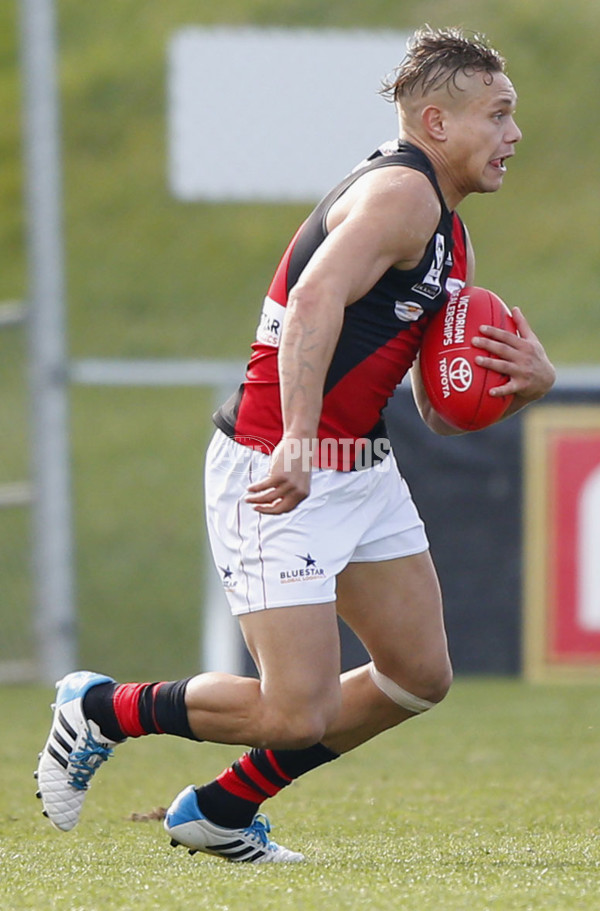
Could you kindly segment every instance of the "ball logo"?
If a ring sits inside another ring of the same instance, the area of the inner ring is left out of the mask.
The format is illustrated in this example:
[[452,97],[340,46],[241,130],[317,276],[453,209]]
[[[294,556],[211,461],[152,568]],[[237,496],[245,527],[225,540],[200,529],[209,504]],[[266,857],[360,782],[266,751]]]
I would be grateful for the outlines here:
[[448,377],[450,384],[455,391],[460,393],[465,392],[470,388],[473,379],[473,375],[471,366],[467,359],[463,357],[457,357],[452,360],[449,366],[448,373]]

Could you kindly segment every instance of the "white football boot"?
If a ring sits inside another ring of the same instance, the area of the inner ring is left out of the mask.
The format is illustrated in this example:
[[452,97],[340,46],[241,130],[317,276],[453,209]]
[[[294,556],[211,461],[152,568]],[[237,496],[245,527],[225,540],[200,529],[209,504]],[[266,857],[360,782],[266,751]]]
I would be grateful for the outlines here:
[[38,790],[36,796],[42,800],[44,814],[54,826],[63,831],[69,831],[77,824],[90,780],[100,765],[111,756],[115,743],[103,736],[97,724],[84,716],[82,707],[83,697],[92,686],[103,683],[115,683],[110,677],[87,671],[78,671],[69,674],[57,683],[57,693],[53,720],[48,739],[39,757],[39,763],[35,776],[38,782]]
[[190,849],[189,853],[193,854],[198,851],[237,862],[263,863],[268,862],[299,862],[304,860],[304,856],[279,845],[269,840],[270,825],[266,817],[258,813],[249,827],[237,829],[218,826],[206,819],[199,809],[194,787],[190,785],[179,794],[168,809],[164,822],[164,827],[171,837],[171,845],[175,847],[181,845]]

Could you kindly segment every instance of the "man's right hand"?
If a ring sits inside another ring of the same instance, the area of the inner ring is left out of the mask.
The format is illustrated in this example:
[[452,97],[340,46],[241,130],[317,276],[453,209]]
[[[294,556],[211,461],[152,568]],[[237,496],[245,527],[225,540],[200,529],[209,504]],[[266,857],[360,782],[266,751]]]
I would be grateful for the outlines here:
[[284,437],[276,447],[271,456],[269,473],[264,480],[249,485],[246,502],[252,505],[258,513],[276,515],[292,511],[297,505],[309,495],[310,490],[311,470],[309,453],[301,445],[301,441]]

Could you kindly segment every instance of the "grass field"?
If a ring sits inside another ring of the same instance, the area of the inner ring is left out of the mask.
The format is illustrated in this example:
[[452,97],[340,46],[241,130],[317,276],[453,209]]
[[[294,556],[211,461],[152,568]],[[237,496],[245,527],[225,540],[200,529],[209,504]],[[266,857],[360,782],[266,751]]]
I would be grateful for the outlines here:
[[597,911],[600,870],[600,826],[598,820],[598,757],[600,750],[600,713],[597,686],[537,687],[514,681],[459,680],[443,706],[297,782],[268,808],[280,841],[306,853],[307,863],[293,867],[233,865],[171,848],[159,822],[129,822],[128,815],[165,805],[184,784],[206,780],[235,758],[237,749],[156,737],[124,745],[93,783],[78,829],[68,834],[55,832],[41,815],[31,771],[48,729],[50,691],[34,688],[0,688],[1,745],[0,906],[4,911],[157,911],[243,911],[252,906],[268,911],[362,909],[393,911]]

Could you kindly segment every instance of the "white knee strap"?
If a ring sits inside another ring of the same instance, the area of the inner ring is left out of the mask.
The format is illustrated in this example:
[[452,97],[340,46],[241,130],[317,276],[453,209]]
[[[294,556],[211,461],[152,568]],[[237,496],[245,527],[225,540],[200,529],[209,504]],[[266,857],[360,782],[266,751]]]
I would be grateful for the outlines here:
[[385,695],[395,703],[413,713],[420,714],[434,707],[435,703],[426,700],[416,696],[406,691],[393,681],[378,671],[373,662],[369,664],[370,674],[374,683]]

